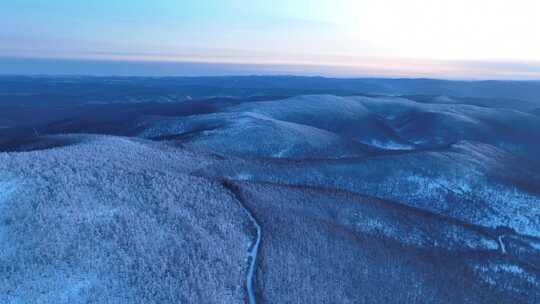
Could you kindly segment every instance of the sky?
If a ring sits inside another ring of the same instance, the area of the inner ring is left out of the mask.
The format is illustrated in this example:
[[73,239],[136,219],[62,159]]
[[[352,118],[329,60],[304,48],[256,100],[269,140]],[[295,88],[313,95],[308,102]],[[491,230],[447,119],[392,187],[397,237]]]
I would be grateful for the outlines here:
[[0,13],[0,73],[81,74],[128,74],[131,65],[135,74],[170,75],[212,74],[211,65],[215,66],[214,74],[275,73],[320,75],[327,76],[425,77],[475,79],[540,79],[540,17],[540,1],[533,0],[238,0],[19,0],[2,2]]

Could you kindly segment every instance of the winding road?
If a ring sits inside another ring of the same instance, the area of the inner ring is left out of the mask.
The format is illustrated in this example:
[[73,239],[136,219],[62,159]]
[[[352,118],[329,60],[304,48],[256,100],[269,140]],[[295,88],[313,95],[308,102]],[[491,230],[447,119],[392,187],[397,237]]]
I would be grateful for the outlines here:
[[245,209],[251,221],[256,228],[256,240],[252,245],[249,254],[249,266],[246,283],[247,284],[248,300],[248,304],[256,304],[256,300],[254,290],[254,276],[256,268],[256,264],[258,251],[260,246],[261,236],[261,227],[251,213],[246,209]]
[[254,226],[256,230],[256,238],[249,249],[248,260],[249,265],[248,272],[246,276],[246,286],[248,297],[248,304],[257,304],[254,288],[255,283],[254,280],[256,268],[257,258],[262,236],[262,229],[252,213],[245,205],[243,199],[238,190],[236,186],[232,184],[228,181],[223,181],[222,183],[234,196],[246,213]]
[[507,253],[505,243],[504,245],[503,237],[505,236],[501,235],[499,237],[498,235],[498,240],[499,246],[501,250],[502,254],[506,254]]

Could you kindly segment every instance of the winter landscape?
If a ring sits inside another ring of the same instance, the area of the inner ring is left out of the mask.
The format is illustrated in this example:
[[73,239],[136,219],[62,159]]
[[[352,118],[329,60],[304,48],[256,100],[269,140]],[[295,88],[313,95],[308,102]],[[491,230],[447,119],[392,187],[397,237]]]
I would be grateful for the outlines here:
[[298,77],[131,78],[61,77],[5,77],[1,77],[0,146],[0,303],[510,303],[539,303],[540,295],[540,82],[462,82],[429,80],[367,79],[341,79]]
[[536,0],[97,0],[3,0],[0,5],[0,304],[540,304],[540,1]]

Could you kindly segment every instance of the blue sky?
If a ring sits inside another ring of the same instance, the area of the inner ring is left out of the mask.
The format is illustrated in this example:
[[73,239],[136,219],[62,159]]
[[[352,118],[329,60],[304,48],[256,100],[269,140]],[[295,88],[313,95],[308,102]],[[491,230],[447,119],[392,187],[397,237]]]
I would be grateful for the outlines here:
[[[261,72],[272,70],[271,66],[281,66],[280,71],[302,73],[304,66],[310,75],[317,72],[316,66],[324,67],[320,73],[335,76],[428,76],[448,78],[497,78],[540,79],[540,39],[537,34],[540,24],[540,2],[533,0],[473,0],[273,0],[198,0],[107,0],[19,0],[3,2],[0,13],[0,58],[17,58],[9,67],[16,72],[14,63],[23,58],[60,59],[71,60],[70,67],[75,60],[91,60],[141,62],[177,62],[222,63],[251,66],[262,65]],[[337,67],[332,74],[330,67]]]
[[[300,34],[304,37],[317,34],[325,25],[323,16],[317,16],[319,9],[311,12],[304,7],[307,1],[252,1],[230,0],[225,1],[211,0],[194,1],[190,0],[177,1],[171,0],[150,1],[144,0],[75,1],[61,0],[50,1],[40,0],[17,0],[3,4],[0,12],[4,54],[8,49],[31,54],[43,52],[76,56],[78,52],[103,56],[109,53],[113,55],[131,55],[144,57],[153,54],[165,57],[175,55],[198,55],[203,60],[210,56],[227,56],[230,51],[238,51],[241,57],[250,52],[254,54],[279,51],[286,53],[293,48],[292,34]],[[319,8],[314,0],[309,6]]]

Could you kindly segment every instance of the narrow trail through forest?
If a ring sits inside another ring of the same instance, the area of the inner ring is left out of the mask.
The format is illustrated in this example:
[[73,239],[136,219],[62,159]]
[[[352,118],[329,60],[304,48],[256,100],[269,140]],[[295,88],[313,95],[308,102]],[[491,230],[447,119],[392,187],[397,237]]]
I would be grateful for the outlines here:
[[258,254],[262,236],[262,229],[261,227],[249,209],[245,205],[243,199],[238,190],[236,186],[232,185],[229,181],[224,181],[223,184],[235,197],[245,211],[256,230],[256,239],[252,244],[249,250],[248,257],[248,261],[249,265],[248,272],[246,276],[246,286],[248,297],[248,304],[256,304],[257,302],[254,289],[255,283],[255,277],[257,262],[257,256]]

